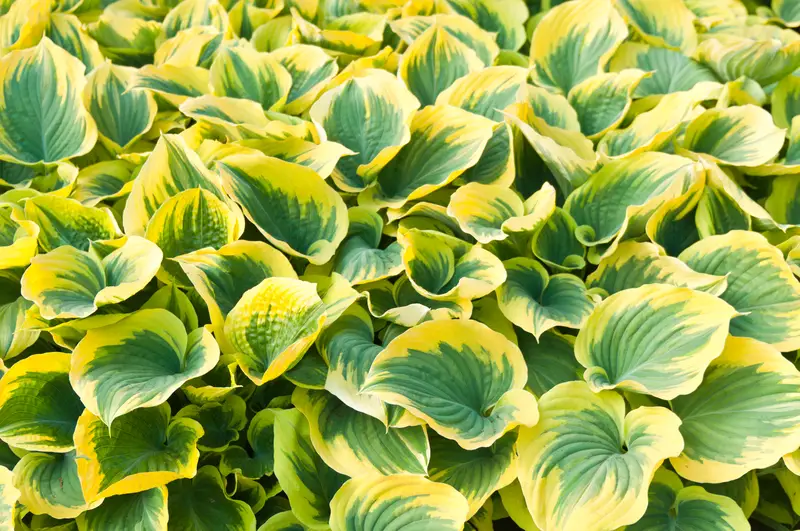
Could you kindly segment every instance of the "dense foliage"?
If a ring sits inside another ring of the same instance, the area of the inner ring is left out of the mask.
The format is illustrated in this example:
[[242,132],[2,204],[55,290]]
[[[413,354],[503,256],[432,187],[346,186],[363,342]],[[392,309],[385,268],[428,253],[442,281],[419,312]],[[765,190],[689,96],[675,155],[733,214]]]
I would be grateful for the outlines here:
[[502,531],[657,531],[792,530],[800,520],[800,220],[800,77],[800,0],[581,0],[533,3],[516,0],[0,0],[0,530],[101,531]]

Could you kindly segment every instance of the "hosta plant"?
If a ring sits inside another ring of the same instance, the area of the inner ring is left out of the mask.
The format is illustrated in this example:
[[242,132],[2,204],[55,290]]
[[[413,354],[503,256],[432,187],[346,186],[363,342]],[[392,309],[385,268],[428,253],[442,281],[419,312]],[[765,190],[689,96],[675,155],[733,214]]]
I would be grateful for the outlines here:
[[0,531],[697,531],[796,530],[800,524],[800,370],[800,0],[0,0]]

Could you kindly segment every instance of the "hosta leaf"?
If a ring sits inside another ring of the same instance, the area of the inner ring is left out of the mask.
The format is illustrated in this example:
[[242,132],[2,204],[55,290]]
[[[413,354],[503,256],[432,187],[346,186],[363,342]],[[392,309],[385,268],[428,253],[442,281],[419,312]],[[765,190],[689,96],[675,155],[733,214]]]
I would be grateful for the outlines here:
[[230,155],[217,163],[226,189],[243,207],[247,216],[273,245],[287,253],[305,258],[315,264],[322,264],[329,260],[347,233],[346,206],[340,196],[312,170],[296,164],[289,163],[257,153],[249,154]]
[[800,114],[800,78],[793,75],[789,75],[781,80],[776,86],[771,95],[771,114],[776,125],[781,128],[789,128],[794,117]]
[[12,52],[0,59],[0,75],[2,82],[0,93],[0,108],[5,110],[0,117],[0,159],[20,164],[54,163],[87,153],[95,144],[97,137],[97,126],[83,104],[81,93],[85,84],[83,75],[84,65],[45,37],[36,47]]
[[601,258],[611,253],[626,232],[642,228],[643,222],[660,204],[681,194],[690,186],[699,172],[699,165],[686,158],[662,153],[642,153],[631,157],[613,161],[606,165],[582,186],[574,191],[567,199],[564,208],[578,223],[576,235],[580,242],[589,247]]
[[275,474],[291,504],[292,509],[298,519],[305,525],[313,529],[325,529],[332,514],[331,500],[347,478],[328,467],[315,450],[311,442],[309,425],[300,411],[292,410],[274,410],[275,424]]
[[270,54],[291,74],[292,84],[283,111],[289,114],[298,115],[307,110],[325,88],[327,83],[338,73],[337,62],[320,48],[305,44],[296,44],[292,46],[279,48]]
[[373,210],[365,207],[353,207],[348,210],[349,225],[348,235],[343,242],[334,259],[333,270],[341,275],[353,285],[366,283],[398,275],[403,271],[403,265],[401,257],[402,250],[398,242],[393,242],[384,249],[379,248],[384,224],[379,214]]
[[687,53],[692,52],[697,43],[697,36],[694,25],[695,16],[681,0],[670,0],[656,4],[642,0],[624,0],[618,4],[622,14],[644,41],[653,45],[683,51]]
[[0,269],[10,269],[26,267],[38,250],[39,227],[35,222],[24,219],[23,211],[10,203],[0,203]]
[[[635,117],[627,128],[611,131],[598,143],[598,151],[602,157],[613,159],[627,157],[646,151],[661,151],[682,125],[683,121],[689,119],[697,104],[707,99],[714,99],[720,92],[722,86],[714,82],[700,82],[688,90],[665,95],[654,108]],[[682,77],[677,73],[676,78]]]
[[447,5],[454,11],[475,21],[481,28],[491,33],[496,33],[498,44],[503,50],[517,50],[525,43],[525,30],[522,23],[528,18],[529,12],[524,2],[519,0],[501,0],[496,2],[488,0],[447,0]]
[[187,332],[190,332],[198,327],[199,323],[197,313],[189,297],[174,284],[170,284],[161,288],[152,295],[139,309],[150,309],[161,308],[167,310],[181,320]]
[[292,78],[288,71],[271,55],[241,46],[223,46],[218,52],[210,69],[211,77],[211,84],[215,94],[219,96],[248,99],[259,103],[265,111],[272,110],[279,111],[283,108],[292,86]]
[[[483,69],[460,78],[438,96],[437,105],[450,104],[499,122],[504,120],[502,110],[519,101],[524,93],[528,70],[513,66],[497,66]],[[509,186],[514,180],[514,155],[511,128],[506,124],[495,129],[479,161],[460,176],[460,181]]]
[[236,359],[244,373],[258,385],[278,377],[298,361],[316,338],[326,318],[324,305],[316,291],[314,284],[292,278],[272,277],[264,280],[254,287],[246,291],[226,317],[224,329],[226,337],[236,351]]
[[18,513],[16,504],[20,496],[20,492],[13,484],[13,473],[4,466],[0,468],[0,528],[4,531],[13,531],[15,518]]
[[224,34],[210,26],[197,26],[180,31],[172,38],[161,43],[155,52],[153,61],[154,65],[170,64],[189,67],[200,66],[207,68],[212,62],[215,54],[223,39]]
[[88,250],[90,246],[90,240],[105,240],[114,238],[119,229],[111,212],[106,209],[96,209],[84,206],[72,199],[64,198],[52,195],[40,195],[27,200],[25,204],[25,218],[34,223],[40,228],[39,237],[39,243],[44,251],[52,251],[59,247],[68,245],[82,251]]
[[733,500],[727,497],[710,493],[699,486],[684,487],[680,479],[674,472],[661,468],[655,474],[648,493],[648,507],[643,517],[636,523],[625,528],[630,531],[657,531],[679,529],[690,531],[744,531],[750,529],[750,525],[742,511]]
[[186,417],[198,421],[203,428],[204,434],[198,441],[198,448],[202,451],[219,452],[225,450],[229,444],[239,439],[239,431],[243,429],[247,423],[245,402],[240,397],[233,395],[225,398],[223,402],[205,404],[201,406],[195,405],[190,405],[183,408],[176,414],[176,418]]
[[531,40],[531,64],[535,65],[532,74],[537,84],[566,94],[575,86],[586,79],[601,72],[621,41],[627,37],[628,33],[624,20],[617,12],[610,0],[574,0],[557,6],[549,11],[536,27]]
[[418,523],[424,523],[442,531],[457,531],[462,529],[467,519],[468,507],[466,499],[455,489],[448,485],[431,481],[419,476],[399,474],[390,476],[364,476],[352,479],[345,483],[331,502],[331,518],[330,523],[332,531],[364,531],[376,527],[382,529],[397,529],[414,526]]
[[69,385],[69,375],[70,353],[46,353],[33,355],[14,364],[0,381],[0,437],[5,443],[27,451],[68,452],[74,447],[72,434],[83,407],[78,397]]
[[515,445],[517,438],[517,432],[511,432],[498,439],[492,446],[471,451],[464,450],[456,443],[447,439],[431,435],[431,462],[429,468],[429,476],[432,481],[450,485],[460,492],[469,502],[468,518],[475,516],[492,493],[506,486],[517,477],[517,458]]
[[515,191],[508,188],[496,185],[487,185],[479,183],[470,183],[460,187],[452,194],[447,209],[448,215],[457,220],[461,229],[468,234],[472,236],[480,243],[489,243],[495,240],[502,240],[508,237],[507,231],[521,227],[527,220],[520,219],[526,214],[526,205]]
[[161,25],[158,21],[126,16],[121,14],[105,13],[97,20],[86,26],[90,36],[97,41],[104,56],[119,64],[130,66],[139,66],[144,65],[151,61],[156,48],[156,41],[161,33]]
[[685,287],[719,296],[727,287],[726,276],[701,273],[694,271],[678,259],[665,255],[658,246],[650,243],[629,241],[621,243],[613,254],[600,261],[596,270],[586,278],[586,283],[588,288],[600,288],[610,294],[633,288],[637,288],[646,284],[670,284],[676,286]]
[[209,71],[203,68],[180,66],[168,63],[159,66],[149,65],[140,68],[137,74],[131,81],[129,89],[145,89],[153,92],[161,96],[174,106],[178,106],[189,98],[198,97],[210,92],[210,82]]
[[172,482],[168,486],[169,495],[168,500],[169,529],[177,531],[253,531],[256,525],[254,512],[245,502],[229,498],[225,491],[225,482],[219,471],[212,466],[204,466],[197,471],[197,475],[190,479],[183,479]]
[[23,49],[35,46],[47,28],[50,11],[50,3],[46,0],[24,0],[16,2],[12,2],[8,5],[4,6],[2,19],[0,19],[0,47],[5,50]]
[[136,90],[127,91],[137,71],[132,68],[105,63],[87,75],[87,84],[83,96],[85,104],[97,126],[100,138],[110,150],[117,153],[125,151],[150,129],[156,117],[157,105],[153,96],[147,91]]
[[[98,43],[87,34],[80,19],[74,15],[63,13],[51,13],[49,26],[46,31],[46,35],[58,46],[62,48],[78,59],[85,65],[87,74],[103,63],[104,57],[100,50]],[[35,21],[37,17],[28,15],[29,20]],[[45,2],[36,2],[40,5]]]
[[67,245],[33,258],[30,266],[22,276],[22,295],[37,304],[41,315],[44,319],[65,318],[81,318],[89,316],[101,306],[118,303],[127,299],[143,289],[155,275],[161,263],[162,254],[158,246],[140,237],[132,236],[124,239],[121,246],[101,259],[94,250],[82,251]]
[[104,500],[102,504],[96,508],[83,513],[76,519],[79,531],[100,531],[113,528],[117,529],[139,527],[143,531],[166,531],[168,518],[167,507],[167,487],[159,487],[137,493],[114,496]]
[[525,333],[518,333],[518,344],[528,368],[528,375],[527,388],[539,397],[557,385],[564,382],[578,380],[584,369],[575,358],[574,349],[575,337],[560,334],[554,331],[547,331],[537,339],[533,335]]
[[291,511],[286,511],[274,515],[267,520],[262,526],[258,528],[258,531],[310,531],[311,528],[303,525]]
[[163,30],[167,38],[174,37],[179,31],[196,26],[210,26],[222,32],[227,29],[228,17],[224,7],[216,0],[184,0],[173,7],[163,21]]
[[399,71],[400,77],[423,106],[434,104],[438,96],[457,79],[467,74],[480,70],[484,65],[476,53],[460,40],[438,24],[434,23],[418,37],[413,42],[403,56]]
[[122,160],[100,162],[84,168],[79,173],[70,193],[70,197],[80,202],[86,206],[95,206],[101,201],[117,199],[129,193],[134,178],[133,167],[130,163]]
[[712,362],[700,387],[692,394],[672,400],[672,408],[682,421],[680,430],[686,443],[682,456],[670,459],[674,468],[681,476],[694,481],[717,483],[733,480],[754,469],[767,467],[777,462],[782,455],[796,449],[800,435],[798,413],[800,409],[800,375],[794,365],[773,348],[754,339],[729,337],[722,355]]
[[175,258],[206,305],[211,319],[211,326],[223,352],[232,354],[233,350],[224,334],[224,323],[227,316],[245,292],[254,287],[263,280],[272,276],[296,278],[296,274],[288,260],[284,255],[266,243],[239,240],[223,246],[218,250],[208,248],[185,254]]
[[[735,336],[750,337],[765,342],[782,351],[792,351],[800,346],[800,331],[797,327],[798,300],[796,295],[800,290],[800,285],[783,258],[781,252],[767,242],[765,238],[757,233],[741,231],[732,231],[727,234],[705,238],[682,252],[679,258],[695,271],[715,275],[727,275],[728,287],[720,296],[736,308],[740,315],[731,320],[730,333]],[[753,282],[753,278],[758,278],[759,282]]]
[[399,473],[426,474],[430,451],[427,435],[423,427],[415,426],[400,428],[388,428],[380,420],[350,408],[334,396],[325,391],[317,391],[298,388],[293,393],[293,403],[304,415],[309,423],[310,437],[315,449],[328,466],[340,473],[352,477],[373,474],[389,475]]
[[0,285],[5,289],[9,289],[0,300],[0,359],[8,360],[20,354],[37,340],[40,333],[36,330],[27,329],[23,328],[26,318],[26,313],[35,305],[19,295],[18,283],[16,277],[9,282],[2,278],[2,273],[0,273]]
[[490,33],[481,29],[477,24],[465,17],[445,14],[436,14],[432,16],[408,16],[391,23],[391,29],[406,42],[410,45],[419,40],[421,36],[431,27],[438,26],[457,39],[466,46],[475,52],[485,67],[491,65],[499,52],[496,40]]
[[266,475],[272,475],[274,468],[275,443],[274,438],[274,414],[272,410],[266,409],[257,413],[250,421],[247,431],[247,442],[249,446],[249,452],[241,446],[232,445],[223,452],[220,462],[220,471],[225,475],[236,473],[247,478],[258,479]]
[[553,127],[537,116],[535,108],[528,102],[517,106],[512,106],[512,112],[505,113],[506,119],[519,130],[524,138],[520,139],[526,141],[535,151],[553,175],[563,195],[567,195],[575,188],[585,183],[598,167],[597,156],[590,141],[577,130],[570,130]]
[[137,408],[148,408],[164,403],[170,395],[188,380],[205,374],[215,366],[219,358],[219,348],[210,333],[201,327],[187,334],[183,322],[165,309],[139,310],[116,323],[89,331],[73,350],[69,380],[88,410],[100,417],[110,427],[115,419]]
[[375,333],[370,315],[356,304],[349,309],[331,326],[322,332],[317,343],[320,353],[329,365],[328,373],[324,385],[325,389],[351,408],[383,421],[387,418],[381,399],[361,391],[373,361],[382,350],[381,346],[374,343]]
[[84,497],[90,503],[108,496],[140,492],[162,486],[176,479],[195,476],[199,454],[195,444],[203,432],[199,423],[190,419],[170,419],[170,409],[166,403],[154,408],[137,409],[119,418],[111,427],[86,409],[79,419],[75,434],[78,470]]
[[588,370],[583,375],[592,390],[618,389],[651,395],[666,400],[691,393],[700,385],[706,366],[722,352],[730,321],[737,311],[724,301],[712,295],[683,288],[659,284],[652,284],[618,292],[599,304],[578,334],[575,346],[576,359]]
[[196,188],[201,188],[213,193],[220,201],[225,199],[220,178],[206,168],[199,156],[190,149],[183,137],[176,135],[162,135],[133,182],[132,188],[123,212],[123,223],[126,234],[144,236],[148,223],[158,209],[169,199],[184,191]]
[[410,139],[409,123],[413,113],[419,106],[419,102],[397,78],[384,70],[368,69],[353,75],[340,85],[324,93],[310,109],[310,116],[320,131],[321,136],[351,149],[357,153],[340,160],[333,173],[333,179],[337,186],[344,191],[357,192],[371,185],[380,171]]
[[715,162],[738,166],[756,166],[770,162],[779,154],[786,133],[775,126],[769,113],[762,109],[753,105],[747,105],[723,109],[709,109],[689,123],[684,137],[676,152],[696,155],[707,158]]
[[648,74],[642,70],[634,69],[628,69],[615,73],[605,73],[592,76],[585,79],[573,87],[568,94],[569,103],[576,110],[580,125],[581,132],[591,140],[597,140],[610,130],[614,129],[621,123],[629,109],[632,102],[632,97],[637,87]]
[[412,285],[422,296],[436,300],[476,299],[486,295],[502,284],[506,277],[502,264],[498,258],[478,245],[473,246],[457,238],[439,232],[414,229],[398,234],[398,240],[402,248],[402,259],[405,270]]
[[401,207],[408,201],[423,197],[453,181],[467,169],[475,165],[498,124],[486,118],[452,106],[427,106],[415,114],[410,124],[411,138],[378,174],[375,185],[362,192],[359,197],[360,204],[373,203],[379,206]]
[[583,269],[586,264],[585,259],[585,248],[575,235],[577,224],[567,212],[560,208],[556,208],[551,216],[534,233],[532,241],[532,249],[534,256],[556,271],[562,272]]
[[531,258],[519,257],[503,262],[507,273],[507,279],[497,290],[498,305],[501,311],[512,323],[539,338],[544,332],[556,326],[572,328],[580,328],[592,311],[594,303],[588,294],[582,281],[577,277],[564,273],[551,276],[539,262]]
[[[145,237],[156,244],[163,252],[165,258],[171,258],[207,247],[218,248],[234,241],[242,234],[244,227],[240,219],[240,213],[221,200],[213,193],[201,188],[195,188],[181,192],[167,200],[155,213],[148,224]],[[174,262],[166,260],[164,268],[168,274],[164,279],[172,281],[176,279],[183,284],[181,268]]]
[[427,422],[429,427],[444,437],[454,440],[465,449],[488,447],[514,426],[534,424],[538,417],[535,398],[523,389],[527,379],[527,369],[519,349],[502,335],[475,321],[460,320],[456,321],[432,321],[420,324],[397,337],[378,355],[373,363],[361,392],[373,393],[388,403],[398,405]]
[[613,529],[636,522],[645,512],[647,505],[647,490],[655,470],[665,458],[677,456],[684,446],[679,429],[680,421],[676,415],[663,407],[640,407],[626,414],[624,399],[614,391],[592,392],[584,382],[566,382],[558,385],[543,395],[540,402],[541,418],[534,427],[521,429],[518,443],[520,480],[528,507],[537,526],[544,529],[585,530]]
[[325,179],[331,175],[339,162],[356,154],[341,144],[335,142],[323,141],[317,144],[301,138],[287,138],[280,141],[269,140],[265,141],[257,140],[241,140],[240,144],[257,149],[266,155],[308,167]]
[[698,47],[694,54],[698,61],[712,69],[717,76],[724,81],[734,81],[744,76],[757,82],[764,87],[778,81],[798,68],[800,64],[800,41],[795,40],[796,34],[789,31],[791,39],[770,37],[764,38],[748,35],[738,27],[735,33],[723,33],[704,40]]
[[89,504],[85,502],[79,479],[75,451],[61,454],[51,454],[32,452],[24,455],[14,468],[15,485],[20,491],[20,502],[35,515],[45,514],[60,519],[74,518],[86,510],[98,505],[100,501]]
[[[704,82],[716,82],[717,78],[711,70],[688,56],[676,51],[656,46],[651,46],[636,42],[626,42],[621,44],[612,58],[609,65],[611,71],[620,71],[624,69],[635,68],[646,71],[651,72],[651,76],[642,80],[635,92],[635,97],[659,96],[689,91],[699,83]],[[641,0],[635,0],[635,4],[645,6]],[[673,13],[680,15],[680,10]],[[672,2],[664,6],[675,4]]]
[[298,363],[284,374],[284,378],[288,380],[297,386],[307,389],[320,390],[324,389],[329,369],[327,362],[320,356],[316,348],[311,348]]

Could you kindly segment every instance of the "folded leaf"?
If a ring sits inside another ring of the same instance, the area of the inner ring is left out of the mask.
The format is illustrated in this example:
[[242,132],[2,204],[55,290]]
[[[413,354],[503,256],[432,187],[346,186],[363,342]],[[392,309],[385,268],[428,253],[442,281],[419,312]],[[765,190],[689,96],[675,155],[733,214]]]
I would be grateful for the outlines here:
[[531,258],[519,257],[504,261],[507,279],[497,290],[498,305],[501,311],[511,322],[538,338],[546,331],[557,326],[572,328],[581,328],[592,311],[594,303],[588,294],[583,283],[578,277],[568,274],[549,275],[546,269],[537,261]]
[[245,292],[254,287],[263,280],[272,276],[296,278],[296,274],[288,260],[284,255],[266,243],[239,240],[223,246],[217,250],[209,248],[202,249],[176,257],[175,259],[207,306],[211,321],[211,327],[222,351],[231,354],[233,350],[224,334],[224,323],[227,316]]
[[96,124],[100,138],[110,150],[117,153],[125,151],[150,129],[156,117],[157,107],[155,99],[149,92],[138,90],[128,91],[136,72],[133,68],[104,63],[87,75],[87,84],[83,96],[85,104]]
[[627,69],[617,73],[605,73],[592,76],[585,79],[570,89],[568,96],[569,103],[576,110],[580,125],[581,132],[591,140],[598,140],[609,131],[618,127],[625,117],[631,105],[633,93],[644,78],[648,76],[647,72],[636,69]]
[[400,207],[408,201],[423,197],[453,181],[468,168],[476,164],[497,125],[490,120],[455,107],[438,105],[427,107],[417,112],[411,122],[411,139],[378,174],[376,184],[359,195],[359,203],[373,203],[377,206]]
[[455,237],[433,231],[411,229],[398,235],[398,240],[402,248],[402,261],[411,284],[422,296],[435,300],[444,300],[475,299],[486,295],[503,283],[506,277],[502,264],[498,258],[478,245],[473,246]]
[[236,352],[235,357],[243,372],[257,385],[277,378],[298,361],[316,338],[326,318],[324,305],[313,284],[292,278],[272,277],[264,280],[254,287],[246,291],[226,317],[224,329],[226,337]]
[[379,248],[384,224],[379,214],[370,208],[362,207],[353,207],[348,210],[349,225],[348,235],[343,242],[334,259],[333,270],[349,281],[351,285],[356,285],[398,275],[403,271],[403,265],[401,257],[402,250],[400,245],[395,241],[384,249]]
[[153,279],[161,264],[162,252],[155,244],[143,238],[132,236],[124,238],[121,246],[104,257],[100,257],[93,249],[84,252],[66,244],[48,253],[34,257],[21,279],[23,296],[36,303],[44,319],[88,317],[101,306],[118,303],[127,299],[139,292]]
[[697,43],[697,36],[694,25],[695,16],[681,0],[669,0],[665,2],[654,3],[643,0],[624,0],[618,4],[622,14],[644,41],[653,45],[683,51],[688,54],[693,51]]
[[274,410],[275,424],[275,475],[289,500],[293,511],[297,518],[306,526],[313,529],[322,529],[327,526],[333,512],[331,500],[347,478],[328,467],[314,449],[310,437],[309,425],[300,411],[293,409],[289,410]]
[[289,114],[298,115],[307,110],[325,88],[327,84],[338,72],[338,67],[336,61],[319,47],[303,44],[297,44],[290,46],[281,47],[270,54],[291,74],[292,84],[283,111]]
[[631,242],[622,242],[613,254],[600,261],[596,270],[587,277],[586,284],[589,288],[600,288],[610,295],[628,289],[641,287],[646,284],[670,284],[676,286],[685,287],[719,296],[727,287],[726,276],[701,273],[694,271],[681,261],[673,257],[664,255],[657,245],[649,243]]

